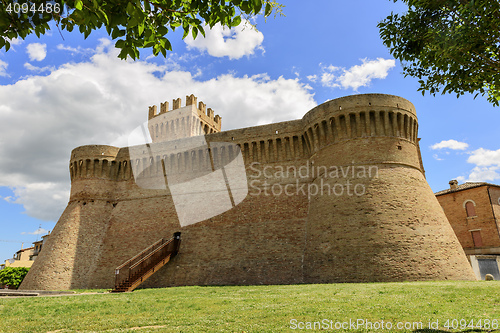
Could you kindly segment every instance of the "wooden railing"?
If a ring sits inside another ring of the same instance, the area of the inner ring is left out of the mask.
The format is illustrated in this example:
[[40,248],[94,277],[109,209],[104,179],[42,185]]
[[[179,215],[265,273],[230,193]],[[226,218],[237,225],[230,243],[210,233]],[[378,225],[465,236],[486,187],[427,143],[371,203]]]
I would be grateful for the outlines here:
[[166,239],[162,238],[144,250],[115,269],[115,288],[113,292],[131,291],[134,289],[160,268],[166,264],[170,259],[178,253],[180,246],[180,232],[176,232],[171,239]]

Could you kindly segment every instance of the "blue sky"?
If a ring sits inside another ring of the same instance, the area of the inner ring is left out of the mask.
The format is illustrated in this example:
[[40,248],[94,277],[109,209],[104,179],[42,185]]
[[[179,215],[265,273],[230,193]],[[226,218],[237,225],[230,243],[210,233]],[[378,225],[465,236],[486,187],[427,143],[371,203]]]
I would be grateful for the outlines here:
[[125,146],[127,134],[146,119],[148,106],[193,93],[223,118],[223,130],[300,118],[311,108],[328,100],[357,93],[386,93],[404,97],[415,105],[419,120],[422,156],[428,182],[434,192],[447,188],[449,180],[500,182],[500,147],[499,140],[500,108],[494,108],[482,97],[443,95],[434,97],[417,92],[417,79],[403,77],[400,63],[394,60],[381,42],[376,24],[393,11],[405,11],[404,4],[387,0],[360,0],[344,1],[316,0],[311,2],[285,1],[284,17],[257,20],[258,31],[238,28],[230,32],[217,28],[207,32],[207,39],[183,40],[181,31],[170,34],[173,50],[166,58],[151,56],[151,52],[144,50],[139,61],[122,61],[117,58],[117,51],[104,31],[97,31],[86,40],[78,33],[59,32],[55,28],[39,39],[34,36],[15,42],[10,52],[0,52],[0,244],[0,261],[9,258],[22,244],[8,241],[24,241],[27,246],[53,227],[68,202],[70,189],[68,163],[71,149],[84,144],[110,144]]

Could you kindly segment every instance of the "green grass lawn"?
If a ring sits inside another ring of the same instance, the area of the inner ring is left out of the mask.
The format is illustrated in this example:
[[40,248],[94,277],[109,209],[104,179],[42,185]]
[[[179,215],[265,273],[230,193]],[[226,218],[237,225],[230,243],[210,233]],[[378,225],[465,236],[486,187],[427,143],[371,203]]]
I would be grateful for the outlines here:
[[[131,293],[116,294],[104,293],[54,297],[0,298],[0,332],[134,332],[249,332],[314,331],[314,321],[318,332],[322,327],[325,331],[386,332],[500,332],[500,281],[479,281],[475,282],[429,282],[305,285],[198,287],[185,287],[137,290]],[[406,323],[408,329],[397,329],[397,323]],[[392,329],[379,329],[383,319],[385,328],[392,324]],[[448,319],[449,326],[458,328],[449,330],[443,327]],[[429,321],[439,324],[429,329]]]

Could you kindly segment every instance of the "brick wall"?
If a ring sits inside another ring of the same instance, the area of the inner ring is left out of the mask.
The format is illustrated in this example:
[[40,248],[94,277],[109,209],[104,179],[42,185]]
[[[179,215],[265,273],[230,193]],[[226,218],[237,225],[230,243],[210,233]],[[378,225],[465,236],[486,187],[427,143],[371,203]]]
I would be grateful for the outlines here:
[[[493,214],[494,215],[497,232],[499,233],[499,237],[497,241],[493,244],[493,246],[498,247],[500,247],[500,188],[491,186],[490,188],[489,186],[489,191],[492,204]],[[498,253],[500,254],[500,250]]]
[[[485,248],[489,248],[500,247],[500,241],[497,222],[493,214],[493,209],[499,214],[498,198],[500,195],[500,191],[495,188],[490,188],[488,193],[489,186],[480,186],[436,196],[442,207],[449,221],[461,244],[466,251],[471,254],[478,253],[470,250]],[[464,206],[467,201],[473,201],[474,203],[476,216],[468,217]],[[474,246],[473,238],[471,232],[473,231],[479,231],[481,235],[482,243],[481,247]],[[489,192],[491,193],[491,198],[493,205],[490,201],[490,197]]]

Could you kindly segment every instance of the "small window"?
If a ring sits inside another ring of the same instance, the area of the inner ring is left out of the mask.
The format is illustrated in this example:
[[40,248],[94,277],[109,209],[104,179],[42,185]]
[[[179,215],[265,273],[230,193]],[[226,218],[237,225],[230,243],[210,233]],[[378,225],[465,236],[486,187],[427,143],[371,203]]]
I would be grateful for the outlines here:
[[474,203],[471,201],[469,201],[465,203],[465,208],[467,213],[467,217],[472,217],[476,216],[475,207]]
[[477,231],[471,231],[472,239],[473,239],[474,247],[481,247],[483,246],[481,234],[479,230],[475,230]]

